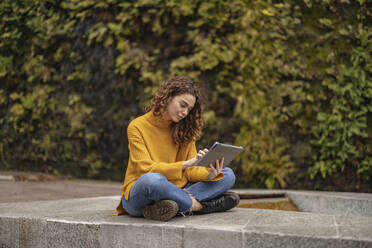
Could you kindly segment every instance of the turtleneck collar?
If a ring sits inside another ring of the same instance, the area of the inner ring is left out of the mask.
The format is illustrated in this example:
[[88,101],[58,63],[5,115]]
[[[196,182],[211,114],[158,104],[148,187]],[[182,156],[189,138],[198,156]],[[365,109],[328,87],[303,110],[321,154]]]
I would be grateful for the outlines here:
[[155,126],[161,128],[169,128],[171,126],[172,122],[171,120],[164,120],[160,117],[162,116],[155,116],[152,110],[148,112],[145,115],[148,121]]

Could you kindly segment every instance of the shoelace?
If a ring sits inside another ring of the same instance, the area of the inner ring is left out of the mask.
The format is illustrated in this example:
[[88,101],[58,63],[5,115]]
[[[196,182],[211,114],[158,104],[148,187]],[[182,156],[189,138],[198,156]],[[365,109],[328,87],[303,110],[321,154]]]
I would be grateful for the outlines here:
[[183,212],[180,212],[180,214],[184,217],[190,217],[194,215],[192,210],[190,209]]

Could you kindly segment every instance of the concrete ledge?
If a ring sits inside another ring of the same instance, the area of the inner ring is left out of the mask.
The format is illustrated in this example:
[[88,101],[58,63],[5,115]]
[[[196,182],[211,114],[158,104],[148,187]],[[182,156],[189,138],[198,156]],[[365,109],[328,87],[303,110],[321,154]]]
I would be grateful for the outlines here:
[[372,216],[372,194],[364,193],[338,192],[316,191],[307,191],[285,190],[256,190],[238,189],[233,191],[243,194],[255,194],[260,195],[282,193],[286,194],[288,198],[292,200],[292,201],[301,212],[306,212],[319,213],[343,216]]
[[341,216],[325,214],[284,211],[236,208],[229,212],[187,217],[177,217],[166,223],[125,216],[112,216],[113,211],[120,197],[110,197],[84,198],[68,200],[47,201],[20,203],[6,203],[0,204],[0,247],[131,247],[185,247],[297,247],[372,247],[372,217],[366,216]]
[[358,193],[330,192],[315,192],[311,191],[307,192],[301,191],[288,191],[287,194],[289,198],[293,201],[300,211],[307,212],[321,213],[337,215],[344,216],[368,216],[372,217],[372,194]]

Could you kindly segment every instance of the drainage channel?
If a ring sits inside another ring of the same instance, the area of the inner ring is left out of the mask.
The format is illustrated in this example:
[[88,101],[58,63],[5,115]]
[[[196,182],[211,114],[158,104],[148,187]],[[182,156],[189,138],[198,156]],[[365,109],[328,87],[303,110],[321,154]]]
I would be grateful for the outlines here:
[[240,202],[238,206],[237,207],[242,208],[246,208],[269,209],[274,210],[295,211],[299,211],[297,207],[287,195],[288,194],[282,193],[274,193],[262,194],[242,193],[238,193],[240,197]]

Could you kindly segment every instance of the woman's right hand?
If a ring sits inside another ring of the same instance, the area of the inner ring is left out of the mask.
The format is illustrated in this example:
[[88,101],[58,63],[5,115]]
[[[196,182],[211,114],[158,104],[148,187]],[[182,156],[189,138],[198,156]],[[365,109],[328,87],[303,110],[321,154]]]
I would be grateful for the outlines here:
[[204,148],[206,149],[200,150],[199,151],[195,157],[191,159],[184,162],[183,165],[183,169],[186,169],[188,167],[195,166],[200,159],[208,152],[208,149]]

